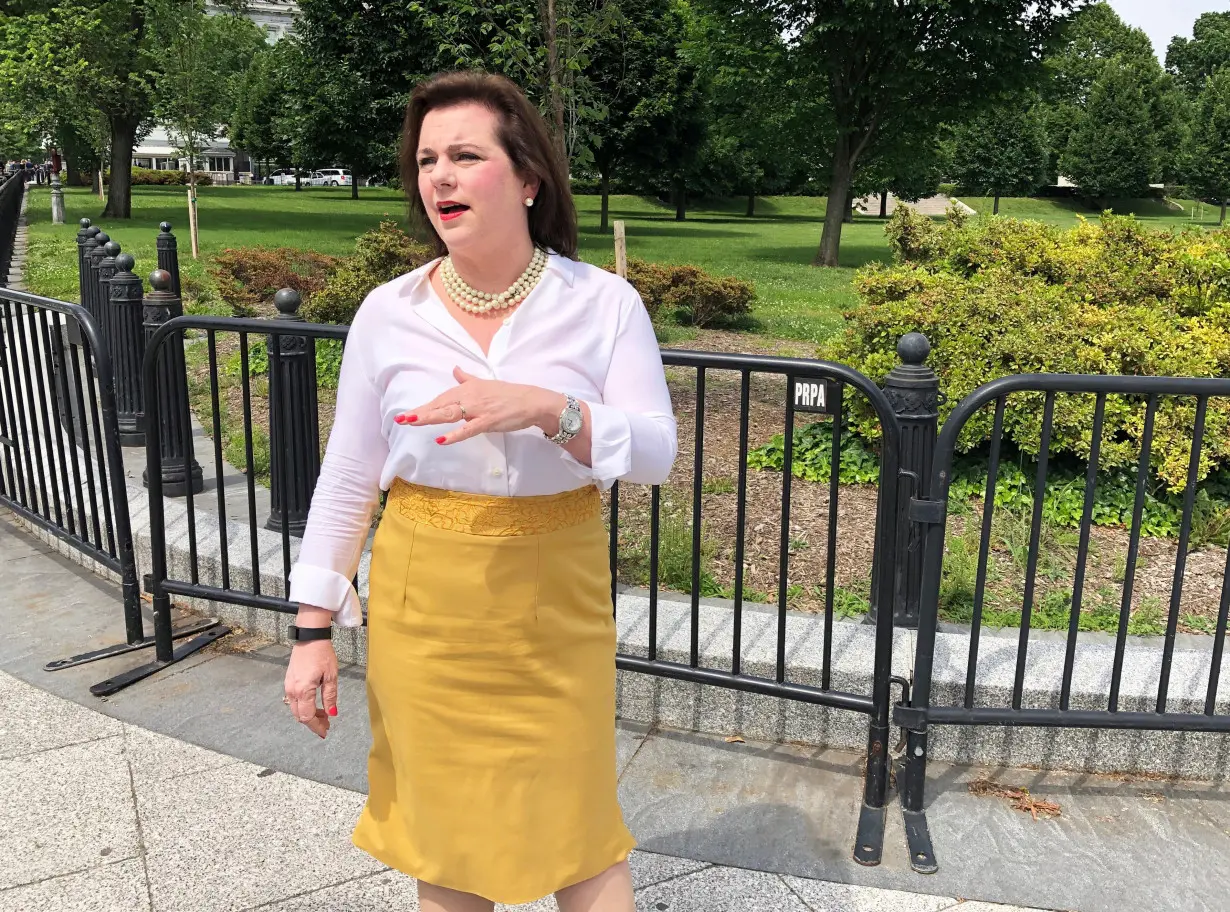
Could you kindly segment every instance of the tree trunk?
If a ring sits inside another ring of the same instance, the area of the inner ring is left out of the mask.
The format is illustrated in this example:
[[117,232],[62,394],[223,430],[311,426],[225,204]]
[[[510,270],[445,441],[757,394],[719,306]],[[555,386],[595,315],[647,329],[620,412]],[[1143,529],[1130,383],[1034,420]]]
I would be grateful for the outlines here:
[[297,168],[295,174],[295,183],[294,188],[296,192],[300,191],[301,187],[301,176]]
[[361,177],[359,173],[356,170],[352,169],[351,184],[351,199],[356,200],[359,198],[358,188]]
[[603,171],[600,176],[601,206],[600,229],[603,233],[608,230],[609,218],[609,202],[610,188],[609,175]]
[[1227,216],[1227,200],[1223,197],[1221,204],[1221,211],[1219,225],[1225,225]]
[[103,216],[114,219],[131,219],[131,171],[135,134],[139,121],[133,118],[116,116],[110,119],[111,131],[111,172],[110,187]]
[[993,211],[993,215],[998,215],[1000,206],[1000,197],[997,193],[994,198]]
[[843,221],[848,224],[853,223],[855,219],[855,205],[856,201],[853,196],[853,187],[847,187],[847,201],[843,216]]
[[196,184],[195,172],[193,168],[193,162],[190,156],[189,165],[189,177],[188,196],[190,245],[191,255],[194,260],[199,259],[199,225],[197,207]]
[[853,168],[848,138],[844,137],[838,141],[834,154],[825,221],[820,245],[812,265],[831,267],[838,266],[842,226],[848,206],[848,195],[850,191],[850,180]]
[[754,190],[748,193],[747,202],[746,217],[753,218],[755,214],[756,194]]
[[885,220],[888,216],[887,211],[887,203],[889,194],[887,190],[883,190],[880,195],[881,196],[880,203],[880,218]]
[[548,84],[552,118],[555,135],[555,144],[561,161],[567,165],[565,134],[564,108],[558,50],[556,9],[555,0],[546,0],[547,15],[546,27],[547,31],[546,38],[548,61]]
[[686,180],[681,177],[677,177],[674,182],[674,191],[676,210],[675,220],[681,222],[686,220],[687,201],[686,196]]

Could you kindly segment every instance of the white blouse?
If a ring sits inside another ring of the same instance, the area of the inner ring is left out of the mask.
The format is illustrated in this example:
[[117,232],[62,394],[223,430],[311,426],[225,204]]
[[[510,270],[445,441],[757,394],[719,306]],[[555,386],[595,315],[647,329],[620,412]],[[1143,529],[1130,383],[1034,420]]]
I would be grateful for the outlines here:
[[[395,478],[430,487],[497,496],[527,496],[560,493],[593,483],[605,490],[617,479],[653,485],[666,481],[677,452],[676,426],[654,329],[637,291],[626,281],[601,269],[552,254],[539,284],[497,330],[487,356],[436,295],[429,280],[431,263],[370,292],[352,322],[340,372],[336,413],[298,557],[290,575],[290,600],[336,612],[334,621],[341,626],[362,625],[361,607],[352,585],[381,490],[388,490]],[[543,387],[587,402],[591,413],[592,467],[586,466],[534,428],[508,433],[488,433],[444,447],[433,442],[449,425],[414,427],[395,424],[393,416],[418,407],[457,385],[452,370],[457,366],[475,376]]]

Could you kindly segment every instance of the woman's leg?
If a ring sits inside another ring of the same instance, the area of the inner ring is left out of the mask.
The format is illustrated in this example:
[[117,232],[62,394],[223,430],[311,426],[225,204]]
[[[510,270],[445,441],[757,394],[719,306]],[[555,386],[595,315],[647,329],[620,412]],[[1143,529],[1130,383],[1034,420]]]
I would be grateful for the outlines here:
[[493,912],[494,905],[491,901],[475,895],[436,886],[419,880],[418,885],[419,904],[421,912]]
[[590,879],[563,889],[555,894],[560,912],[636,912],[631,875],[627,861],[623,861]]

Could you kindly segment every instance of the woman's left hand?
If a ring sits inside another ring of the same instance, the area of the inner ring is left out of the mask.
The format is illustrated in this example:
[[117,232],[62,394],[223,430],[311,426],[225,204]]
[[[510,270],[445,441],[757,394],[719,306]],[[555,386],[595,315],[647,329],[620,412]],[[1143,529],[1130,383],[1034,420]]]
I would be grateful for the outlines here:
[[478,378],[468,374],[458,367],[453,372],[458,385],[418,408],[397,415],[393,420],[402,425],[422,426],[463,422],[462,426],[437,438],[437,443],[448,445],[485,433],[511,432],[531,427],[543,427],[548,423],[557,424],[559,414],[567,403],[564,396],[539,387]]

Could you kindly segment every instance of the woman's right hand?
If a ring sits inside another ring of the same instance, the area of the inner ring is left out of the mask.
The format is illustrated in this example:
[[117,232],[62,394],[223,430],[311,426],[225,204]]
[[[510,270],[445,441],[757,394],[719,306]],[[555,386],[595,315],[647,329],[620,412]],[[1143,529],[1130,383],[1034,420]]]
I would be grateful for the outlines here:
[[[331,640],[315,640],[297,643],[293,646],[284,684],[285,695],[293,716],[321,738],[325,738],[330,727],[330,717],[337,715],[338,662]],[[316,702],[319,690],[321,706]]]

